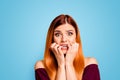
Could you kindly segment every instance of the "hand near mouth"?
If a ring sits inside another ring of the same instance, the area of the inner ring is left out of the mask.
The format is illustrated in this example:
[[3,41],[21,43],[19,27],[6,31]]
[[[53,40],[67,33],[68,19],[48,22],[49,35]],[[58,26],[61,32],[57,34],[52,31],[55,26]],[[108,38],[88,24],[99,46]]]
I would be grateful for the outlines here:
[[73,65],[74,58],[75,58],[77,53],[78,53],[79,44],[75,42],[75,43],[68,42],[71,43],[67,46],[69,47],[67,52],[66,55],[66,59],[65,57],[66,63],[66,65]]
[[61,49],[63,47],[61,46],[60,46],[56,43],[52,43],[50,47],[50,48],[54,54],[58,63],[58,66],[64,66],[65,65],[64,56],[64,55]]
[[[75,58],[78,51],[79,45],[79,44],[75,42],[76,43],[73,43],[69,42],[69,44],[65,44],[59,45],[56,43],[52,43],[50,47],[50,48],[54,54],[58,63],[58,66],[62,66],[67,64],[68,65],[73,65],[74,58]],[[67,47],[67,52],[64,54],[62,50],[66,49]]]

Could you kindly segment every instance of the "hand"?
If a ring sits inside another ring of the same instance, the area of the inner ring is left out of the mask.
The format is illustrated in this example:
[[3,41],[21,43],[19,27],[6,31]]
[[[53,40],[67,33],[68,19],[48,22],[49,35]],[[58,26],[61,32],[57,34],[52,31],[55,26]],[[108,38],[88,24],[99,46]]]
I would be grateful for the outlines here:
[[64,55],[62,51],[61,50],[61,46],[57,45],[59,44],[53,43],[52,43],[50,47],[50,48],[53,52],[55,56],[58,63],[58,67],[64,66],[65,62],[64,61]]
[[75,42],[75,43],[68,42],[70,43],[68,46],[68,52],[67,50],[65,61],[66,61],[66,65],[73,65],[74,58],[75,58],[77,53],[78,53],[79,44]]

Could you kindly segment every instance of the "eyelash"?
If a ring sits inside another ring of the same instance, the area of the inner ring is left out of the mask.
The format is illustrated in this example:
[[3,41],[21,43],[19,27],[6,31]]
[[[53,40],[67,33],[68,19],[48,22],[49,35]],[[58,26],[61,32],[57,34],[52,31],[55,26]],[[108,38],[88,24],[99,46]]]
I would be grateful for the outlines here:
[[72,32],[68,32],[68,36],[72,36],[74,34]]
[[59,33],[55,33],[55,36],[58,37],[62,34]]
[[[68,36],[72,36],[74,34],[72,32],[68,32],[67,34]],[[57,37],[58,37],[62,34],[60,33],[55,33],[54,35]]]

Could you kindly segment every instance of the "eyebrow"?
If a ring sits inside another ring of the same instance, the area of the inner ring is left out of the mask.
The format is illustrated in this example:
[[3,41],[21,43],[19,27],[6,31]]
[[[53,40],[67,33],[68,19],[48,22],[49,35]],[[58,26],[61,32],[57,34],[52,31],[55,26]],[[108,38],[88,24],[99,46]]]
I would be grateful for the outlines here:
[[[53,32],[62,32],[60,30],[56,30]],[[66,30],[66,32],[73,31],[75,30]]]
[[62,32],[60,30],[56,30],[53,32]]
[[67,30],[67,32],[71,31],[75,31],[73,30]]

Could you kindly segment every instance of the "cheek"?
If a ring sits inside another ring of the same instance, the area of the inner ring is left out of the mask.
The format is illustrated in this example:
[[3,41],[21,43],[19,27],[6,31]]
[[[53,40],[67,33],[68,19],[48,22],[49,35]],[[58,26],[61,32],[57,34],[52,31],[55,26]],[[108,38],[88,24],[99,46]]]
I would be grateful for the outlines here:
[[69,41],[72,42],[76,42],[76,39],[74,38],[70,38]]
[[76,42],[76,36],[69,38],[69,41],[72,42]]
[[54,42],[58,44],[60,43],[60,39],[59,38],[55,38],[54,36]]

